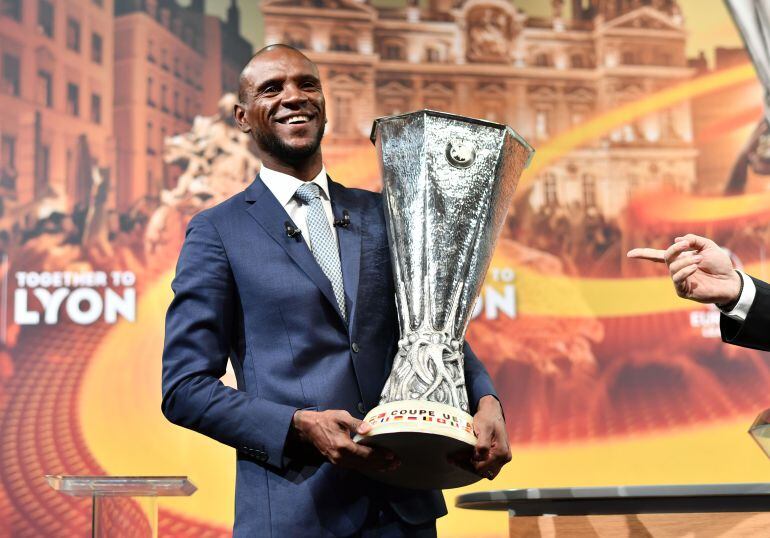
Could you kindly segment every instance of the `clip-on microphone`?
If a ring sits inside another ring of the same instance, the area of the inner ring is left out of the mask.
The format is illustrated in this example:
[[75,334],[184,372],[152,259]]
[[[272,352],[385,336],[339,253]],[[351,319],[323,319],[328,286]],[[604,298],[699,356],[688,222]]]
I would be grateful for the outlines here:
[[301,240],[302,234],[301,230],[293,226],[290,221],[285,221],[284,225],[287,237],[292,238],[299,242]]
[[348,228],[350,224],[350,216],[348,210],[344,209],[343,208],[342,215],[341,219],[334,220],[333,224],[335,228],[336,227]]

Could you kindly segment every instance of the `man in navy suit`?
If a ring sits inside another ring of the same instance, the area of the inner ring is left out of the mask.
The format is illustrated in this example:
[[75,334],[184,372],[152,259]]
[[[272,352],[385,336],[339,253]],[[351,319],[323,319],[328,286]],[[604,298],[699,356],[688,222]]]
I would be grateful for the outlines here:
[[[235,536],[435,536],[435,519],[447,513],[441,493],[389,487],[365,478],[359,469],[386,471],[399,464],[394,455],[353,443],[351,434],[369,431],[361,419],[376,404],[395,355],[398,331],[393,279],[380,194],[344,187],[327,178],[319,148],[326,120],[324,99],[316,66],[296,49],[280,44],[258,51],[241,73],[239,102],[233,110],[238,127],[252,136],[263,165],[258,177],[245,191],[194,217],[190,222],[172,286],[175,296],[167,314],[163,369],[163,413],[172,422],[199,432],[237,449]],[[490,480],[511,457],[499,401],[483,364],[465,346],[465,374],[478,442],[469,465]],[[238,390],[220,383],[229,357],[234,367]],[[309,184],[315,196],[310,202],[300,198],[298,189]],[[340,226],[344,211],[349,215],[349,224]]]

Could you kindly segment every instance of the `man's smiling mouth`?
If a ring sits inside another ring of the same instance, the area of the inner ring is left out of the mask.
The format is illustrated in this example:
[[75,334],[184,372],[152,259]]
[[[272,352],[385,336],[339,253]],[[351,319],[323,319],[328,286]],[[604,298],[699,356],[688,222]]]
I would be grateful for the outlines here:
[[283,118],[277,121],[280,123],[291,125],[302,124],[308,123],[312,119],[312,115],[301,114],[293,115],[286,118]]

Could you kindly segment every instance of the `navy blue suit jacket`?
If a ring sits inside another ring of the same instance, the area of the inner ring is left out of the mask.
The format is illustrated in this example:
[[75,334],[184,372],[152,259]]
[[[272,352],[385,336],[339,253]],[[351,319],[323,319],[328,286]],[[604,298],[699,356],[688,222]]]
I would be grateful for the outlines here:
[[[195,216],[189,224],[172,286],[175,296],[167,313],[163,368],[163,413],[171,422],[194,430],[237,449],[235,536],[347,536],[361,528],[372,500],[390,504],[402,520],[414,524],[424,523],[447,513],[441,492],[393,488],[376,483],[358,473],[326,462],[313,448],[286,439],[296,409],[343,409],[359,419],[377,403],[395,354],[398,330],[393,281],[381,195],[328,182],[335,219],[347,208],[351,225],[337,229],[349,322],[341,317],[331,285],[303,240],[288,238],[283,225],[290,217],[259,177],[243,192]],[[495,392],[485,368],[466,345],[465,376],[473,413],[480,397]],[[229,356],[237,379],[237,390],[220,383]]]

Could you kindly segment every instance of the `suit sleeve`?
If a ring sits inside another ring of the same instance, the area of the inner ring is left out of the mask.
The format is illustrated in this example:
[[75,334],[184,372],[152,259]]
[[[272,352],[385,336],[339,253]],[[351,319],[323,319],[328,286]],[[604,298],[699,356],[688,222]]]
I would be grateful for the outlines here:
[[220,379],[225,373],[238,303],[233,275],[219,234],[212,223],[199,214],[190,221],[172,285],[174,298],[167,312],[162,374],[162,412],[172,423],[191,429],[237,449],[259,461],[278,467],[282,466],[284,446],[295,408],[269,401],[224,385]]
[[722,314],[720,318],[720,327],[722,334],[722,340],[730,344],[766,351],[770,351],[770,285],[754,277],[750,277],[756,287],[757,291],[745,321],[738,321]]
[[468,343],[466,342],[463,349],[464,357],[464,372],[468,396],[471,415],[475,414],[478,406],[479,400],[484,396],[491,395],[500,401],[494,387],[490,376],[485,367],[475,354]]

